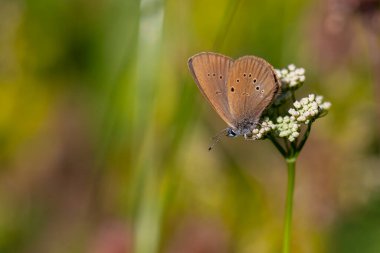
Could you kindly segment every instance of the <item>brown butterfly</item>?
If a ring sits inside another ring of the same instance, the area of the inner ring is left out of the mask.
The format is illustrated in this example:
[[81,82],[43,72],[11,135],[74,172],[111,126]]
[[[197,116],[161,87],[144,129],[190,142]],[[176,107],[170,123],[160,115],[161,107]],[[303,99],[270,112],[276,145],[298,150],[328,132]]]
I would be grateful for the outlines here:
[[233,137],[242,135],[248,140],[252,135],[252,131],[259,124],[260,118],[264,110],[272,103],[278,92],[280,85],[273,68],[270,64],[263,59],[255,56],[244,56],[235,60],[220,54],[209,52],[202,52],[191,57],[188,61],[188,65],[194,79],[200,90],[219,115],[230,127],[225,130],[228,137]]

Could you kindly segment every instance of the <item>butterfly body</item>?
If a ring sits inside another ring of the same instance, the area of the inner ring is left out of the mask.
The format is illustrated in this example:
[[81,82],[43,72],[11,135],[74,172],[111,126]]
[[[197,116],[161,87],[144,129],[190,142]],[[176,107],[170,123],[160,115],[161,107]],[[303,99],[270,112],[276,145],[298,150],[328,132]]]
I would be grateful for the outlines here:
[[227,135],[232,137],[242,135],[247,138],[252,134],[252,130],[259,124],[260,118],[263,112],[273,101],[279,89],[279,82],[271,65],[261,58],[254,56],[244,56],[236,60],[220,54],[208,52],[204,52],[191,57],[188,62],[189,68],[201,92],[219,115],[229,126],[226,130]]
[[259,119],[255,118],[245,118],[238,122],[236,123],[236,127],[232,128],[228,128],[231,133],[237,135],[235,136],[246,135],[252,133],[253,129],[255,129],[258,123],[259,123]]

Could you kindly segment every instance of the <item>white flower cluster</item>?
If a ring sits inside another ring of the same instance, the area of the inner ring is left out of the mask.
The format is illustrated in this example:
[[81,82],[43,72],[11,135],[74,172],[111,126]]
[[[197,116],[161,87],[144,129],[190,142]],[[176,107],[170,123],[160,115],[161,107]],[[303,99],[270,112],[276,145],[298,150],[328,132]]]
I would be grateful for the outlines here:
[[282,117],[281,116],[277,118],[277,121],[276,128],[278,136],[282,138],[286,138],[291,142],[292,142],[299,136],[300,132],[300,123],[297,122],[295,118],[291,116],[288,116]]
[[245,137],[248,139],[258,140],[259,139],[264,139],[268,133],[273,132],[277,136],[281,138],[287,138],[291,142],[295,141],[300,134],[301,128],[301,124],[308,124],[317,118],[325,114],[331,106],[331,102],[324,102],[322,96],[316,96],[315,94],[311,94],[307,97],[303,98],[299,101],[295,101],[293,104],[294,108],[290,108],[288,111],[289,115],[277,117],[275,124],[267,117],[263,120],[259,128],[253,130],[252,135]]
[[294,108],[289,109],[288,113],[298,122],[307,124],[312,120],[313,120],[318,117],[323,113],[326,113],[329,108],[331,107],[331,103],[329,102],[323,102],[323,97],[321,96],[317,96],[313,94],[311,94],[307,97],[303,98],[299,101],[295,101],[293,104]]
[[259,128],[257,128],[252,131],[252,135],[248,136],[246,136],[246,139],[251,139],[256,140],[263,139],[267,136],[265,135],[270,132],[276,128],[275,124],[267,117],[266,116],[259,126]]
[[278,78],[279,78],[281,82],[281,86],[282,90],[288,89],[289,88],[294,89],[298,88],[304,83],[305,79],[305,69],[303,68],[298,68],[293,64],[291,64],[287,66],[289,67],[279,70],[280,69],[275,69],[276,74]]

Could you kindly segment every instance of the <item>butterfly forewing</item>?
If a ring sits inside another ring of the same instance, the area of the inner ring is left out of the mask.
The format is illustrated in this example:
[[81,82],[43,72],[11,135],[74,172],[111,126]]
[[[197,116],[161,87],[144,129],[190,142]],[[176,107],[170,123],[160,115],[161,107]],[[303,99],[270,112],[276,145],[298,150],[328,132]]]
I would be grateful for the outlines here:
[[227,87],[228,89],[228,99],[230,112],[237,122],[247,120],[257,123],[259,120],[262,113],[271,103],[279,88],[279,85],[276,79],[274,71],[271,65],[261,58],[253,56],[245,56],[236,60],[233,65],[229,74]]
[[219,54],[211,53],[201,53],[189,58],[188,64],[191,72],[199,88],[208,101],[226,123],[232,126],[234,121],[229,110],[229,105],[227,95],[227,82],[228,74],[233,64],[233,60],[230,58]]

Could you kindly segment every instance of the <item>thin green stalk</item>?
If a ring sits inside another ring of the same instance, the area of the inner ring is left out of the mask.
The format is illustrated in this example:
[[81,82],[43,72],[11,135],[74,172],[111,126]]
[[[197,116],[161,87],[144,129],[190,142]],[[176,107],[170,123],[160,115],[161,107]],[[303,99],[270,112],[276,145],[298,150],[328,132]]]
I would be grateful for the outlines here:
[[274,137],[270,135],[268,137],[278,150],[285,158],[287,154],[283,147],[276,141],[275,137]]
[[298,145],[296,153],[296,156],[298,156],[298,155],[302,149],[306,142],[309,136],[311,130],[311,126],[313,122],[309,122],[309,123],[306,130],[304,136],[303,134],[303,138]]
[[295,93],[293,89],[291,92],[292,102],[294,103],[296,100]]
[[296,159],[297,158],[294,157],[286,159],[288,170],[288,180],[287,193],[285,211],[284,233],[283,244],[283,253],[289,253],[290,251],[291,233],[292,221],[293,199],[294,194],[295,176],[295,171]]

